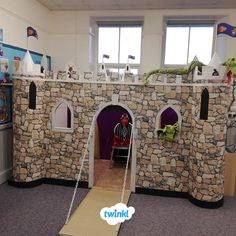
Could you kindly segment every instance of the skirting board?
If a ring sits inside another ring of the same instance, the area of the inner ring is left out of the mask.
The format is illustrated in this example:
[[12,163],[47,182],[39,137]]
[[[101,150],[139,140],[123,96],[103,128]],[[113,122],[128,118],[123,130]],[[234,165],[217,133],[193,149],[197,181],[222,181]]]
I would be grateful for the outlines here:
[[9,179],[10,179],[12,174],[11,171],[12,173],[12,168],[11,168],[9,169],[8,169],[4,171],[0,172],[0,184],[4,183],[5,182]]
[[140,187],[136,187],[136,191],[135,192],[139,194],[144,194],[160,196],[172,197],[183,198],[189,199],[190,202],[195,205],[199,207],[211,209],[215,209],[220,207],[223,206],[224,201],[224,197],[223,197],[219,200],[215,202],[202,201],[195,198],[190,195],[190,194],[186,192],[168,191],[166,190],[150,189]]
[[[12,180],[10,180],[9,179],[8,184],[15,187],[24,188],[30,188],[35,187],[42,184],[46,184],[59,185],[64,186],[75,187],[76,183],[76,180],[67,180],[59,179],[47,178],[44,178],[40,179],[28,182],[20,182]],[[78,185],[78,187],[84,188],[88,188],[88,182],[86,181],[80,181]]]

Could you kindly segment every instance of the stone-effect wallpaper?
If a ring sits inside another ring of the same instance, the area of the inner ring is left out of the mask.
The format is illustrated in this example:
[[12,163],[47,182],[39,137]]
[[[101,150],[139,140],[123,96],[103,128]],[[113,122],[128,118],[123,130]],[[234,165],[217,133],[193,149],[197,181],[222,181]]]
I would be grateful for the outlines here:
[[[137,146],[136,187],[140,187],[172,191],[187,192],[198,200],[211,201],[217,201],[223,197],[223,175],[226,126],[228,108],[232,98],[231,87],[224,86],[220,87],[212,85],[189,84],[153,85],[148,86],[120,84],[66,82],[35,80],[37,91],[36,110],[28,109],[28,97],[29,85],[33,78],[15,79],[13,80],[14,92],[13,100],[14,110],[13,118],[14,134],[14,162],[13,173],[15,181],[32,181],[40,178],[75,179],[80,167],[79,161],[85,148],[92,119],[101,104],[111,102],[113,94],[119,94],[119,103],[126,105],[134,114],[137,132],[136,142]],[[158,112],[168,105],[173,106],[181,115],[182,121],[179,134],[173,143],[164,143],[159,140],[155,133]],[[70,102],[74,110],[74,133],[65,133],[52,131],[52,108],[62,98]],[[209,89],[209,107],[208,120],[200,120],[199,117],[201,97],[201,93],[204,88]],[[81,180],[88,181],[89,160],[87,155]]]

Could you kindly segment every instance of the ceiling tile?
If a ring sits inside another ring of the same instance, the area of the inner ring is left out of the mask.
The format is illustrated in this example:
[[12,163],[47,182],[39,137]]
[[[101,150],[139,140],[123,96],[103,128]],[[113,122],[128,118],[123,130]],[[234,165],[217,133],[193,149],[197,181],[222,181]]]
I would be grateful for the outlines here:
[[195,9],[199,8],[203,9],[216,8],[236,8],[236,1],[234,0],[175,0],[37,0],[49,9],[52,10],[127,10],[134,9],[132,10],[139,9],[182,9]]

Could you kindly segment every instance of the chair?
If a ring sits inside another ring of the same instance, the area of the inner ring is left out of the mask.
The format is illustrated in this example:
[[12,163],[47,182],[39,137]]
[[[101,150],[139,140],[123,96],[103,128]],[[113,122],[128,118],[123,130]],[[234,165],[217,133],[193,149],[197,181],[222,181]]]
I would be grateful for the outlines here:
[[132,125],[131,123],[128,123],[125,125],[120,122],[121,123],[116,124],[115,129],[114,127],[113,142],[110,160],[110,168],[112,168],[114,163],[115,162],[126,163],[128,157],[129,151],[129,145],[131,141],[130,138],[131,137]]

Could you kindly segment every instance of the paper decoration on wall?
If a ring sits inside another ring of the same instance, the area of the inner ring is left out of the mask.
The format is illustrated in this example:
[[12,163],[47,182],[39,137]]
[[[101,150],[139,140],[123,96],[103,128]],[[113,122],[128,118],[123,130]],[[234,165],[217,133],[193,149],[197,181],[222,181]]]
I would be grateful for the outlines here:
[[8,98],[6,94],[5,89],[6,88],[2,87],[0,89],[0,123],[5,122],[8,118],[8,109],[7,102]]
[[27,26],[27,37],[32,37],[30,36],[37,38],[38,40],[38,36],[37,32],[33,27],[29,26],[28,28]]
[[0,28],[0,42],[3,42],[3,30],[4,29]]
[[3,29],[0,28],[0,56],[3,56],[3,43],[2,45],[3,39]]
[[20,61],[16,60],[13,60],[12,62],[13,74],[19,74],[20,66]]
[[4,44],[0,43],[0,56],[3,56],[4,55],[3,50],[3,45]]
[[236,37],[236,26],[233,26],[229,24],[225,23],[221,23],[217,25],[217,35],[221,34],[225,34],[232,37]]
[[13,74],[21,74],[22,73],[21,62],[19,57],[14,57],[14,60],[12,62],[12,70]]
[[36,86],[34,82],[32,82],[30,83],[29,92],[29,108],[32,109],[36,109]]
[[208,118],[208,114],[209,98],[209,93],[206,87],[202,92],[201,97],[200,115],[200,120],[207,120]]
[[0,64],[1,72],[6,73],[8,72],[8,65],[9,67],[8,59],[6,58],[0,58]]
[[34,63],[30,54],[28,50],[27,50],[24,57],[22,62],[22,66],[23,74],[28,74],[33,72],[34,70]]

